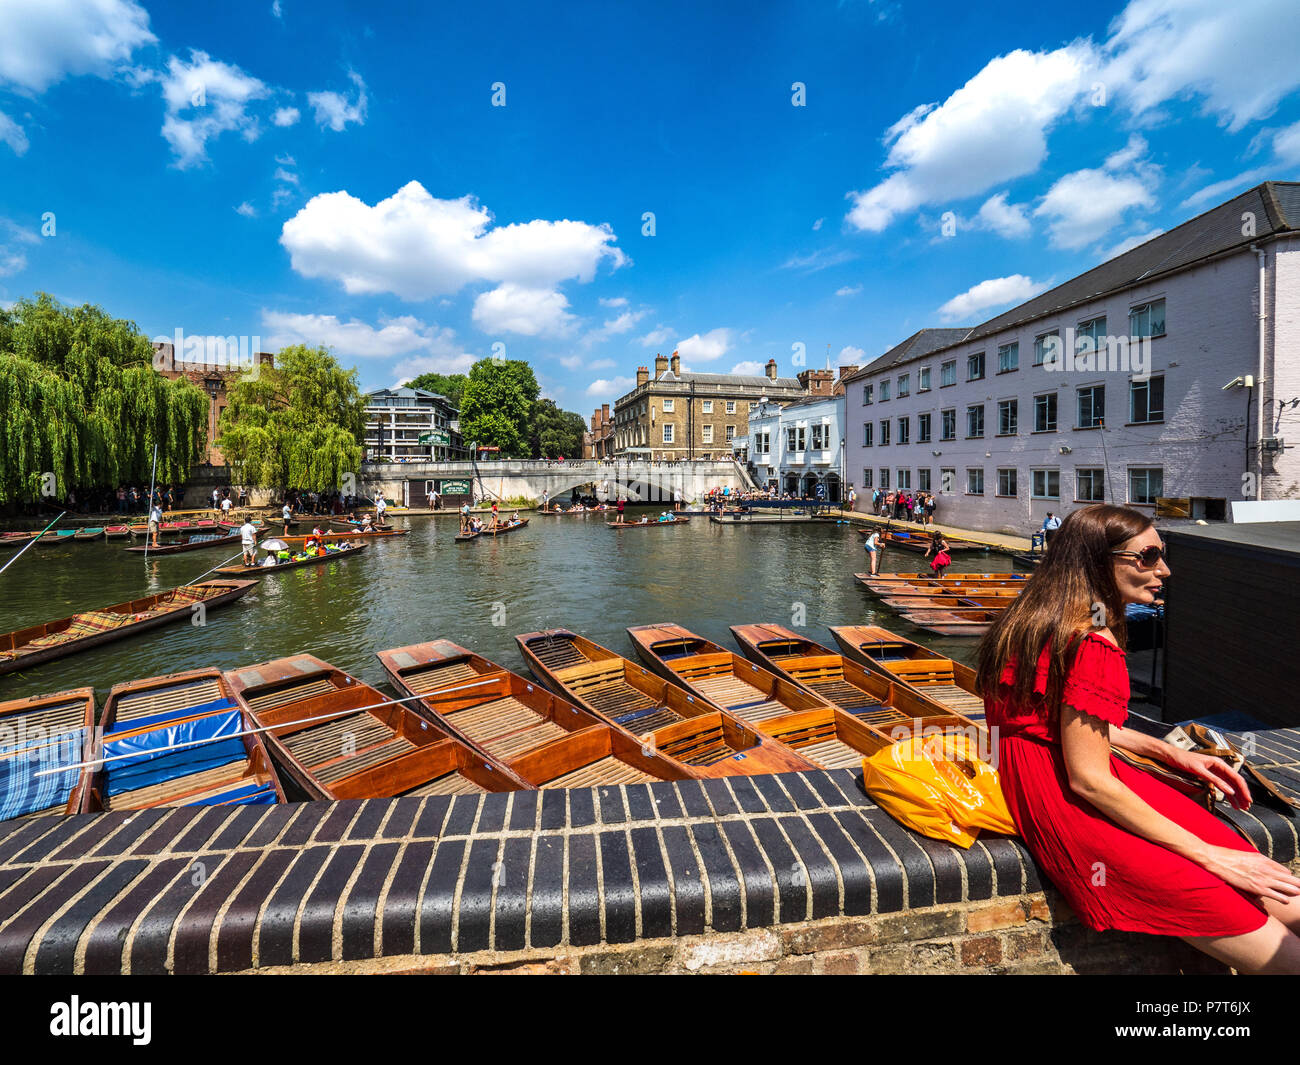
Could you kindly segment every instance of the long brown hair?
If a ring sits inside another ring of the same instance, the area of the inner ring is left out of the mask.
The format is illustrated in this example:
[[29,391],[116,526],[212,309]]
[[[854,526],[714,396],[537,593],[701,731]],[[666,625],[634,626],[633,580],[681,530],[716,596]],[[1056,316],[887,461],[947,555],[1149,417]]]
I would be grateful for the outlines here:
[[1059,705],[1066,675],[1085,636],[1096,628],[1094,617],[1108,627],[1122,649],[1126,647],[1125,605],[1116,584],[1110,552],[1154,525],[1149,515],[1127,507],[1099,503],[1070,513],[1052,536],[1050,549],[1021,593],[991,626],[978,648],[977,689],[987,697],[995,692],[1005,666],[1012,661],[1017,665],[1013,699],[1024,704],[1033,694],[1037,661],[1044,647],[1050,645],[1046,703],[1054,711]]

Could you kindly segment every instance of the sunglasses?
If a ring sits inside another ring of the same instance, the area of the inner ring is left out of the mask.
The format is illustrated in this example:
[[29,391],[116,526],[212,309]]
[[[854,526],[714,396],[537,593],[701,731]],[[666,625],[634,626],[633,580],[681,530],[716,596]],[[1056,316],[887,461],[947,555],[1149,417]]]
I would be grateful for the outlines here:
[[1116,556],[1130,557],[1136,560],[1142,568],[1148,569],[1153,567],[1164,558],[1164,545],[1158,546],[1149,546],[1139,551],[1113,551],[1109,553]]

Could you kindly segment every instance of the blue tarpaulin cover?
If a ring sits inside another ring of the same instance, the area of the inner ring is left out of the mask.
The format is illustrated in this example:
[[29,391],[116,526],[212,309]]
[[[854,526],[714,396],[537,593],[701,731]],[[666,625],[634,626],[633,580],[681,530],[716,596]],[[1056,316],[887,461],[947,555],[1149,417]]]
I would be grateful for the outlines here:
[[[239,738],[223,738],[242,731],[242,720],[237,708],[114,740],[105,739],[103,752],[106,763],[106,795],[112,796],[214,768],[246,757],[246,750]],[[209,741],[172,750],[161,749],[200,740]],[[133,756],[116,762],[107,760],[125,754]]]
[[85,730],[80,728],[54,738],[44,737],[0,747],[0,820],[15,818],[32,812],[66,804],[80,777],[80,768],[68,768],[60,772],[37,776],[42,771],[81,762]]

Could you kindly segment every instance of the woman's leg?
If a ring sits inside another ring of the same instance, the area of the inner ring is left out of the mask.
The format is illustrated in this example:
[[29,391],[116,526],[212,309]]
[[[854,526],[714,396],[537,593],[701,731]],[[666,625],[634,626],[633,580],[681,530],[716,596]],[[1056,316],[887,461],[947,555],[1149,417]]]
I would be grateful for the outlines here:
[[1263,899],[1262,903],[1267,913],[1276,918],[1294,934],[1300,937],[1300,898],[1292,898],[1285,903],[1270,899]]
[[1191,946],[1247,975],[1263,975],[1300,974],[1300,936],[1286,927],[1278,918],[1271,916],[1259,930],[1238,936],[1222,937],[1180,937]]

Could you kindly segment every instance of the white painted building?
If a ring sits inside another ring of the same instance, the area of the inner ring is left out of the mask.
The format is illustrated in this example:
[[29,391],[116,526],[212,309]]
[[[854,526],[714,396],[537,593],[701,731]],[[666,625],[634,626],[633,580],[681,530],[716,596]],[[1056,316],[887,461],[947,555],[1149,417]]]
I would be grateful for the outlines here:
[[1295,448],[1300,427],[1300,185],[1270,181],[978,326],[921,331],[846,378],[847,478],[862,497],[875,487],[932,491],[939,497],[938,519],[961,527],[1023,533],[1039,528],[1048,510],[1060,515],[1093,502],[1118,502],[1154,512],[1159,498],[1163,514],[1223,520],[1230,500],[1259,499],[1300,498],[1300,467]]
[[778,404],[770,400],[761,401],[749,417],[749,431],[745,442],[751,474],[760,488],[775,487],[783,494],[811,498],[816,496],[818,485],[824,485],[827,502],[839,501],[844,480],[845,437],[844,428],[845,398],[842,394]]
[[366,394],[365,453],[368,462],[408,462],[453,461],[466,455],[459,431],[459,412],[445,397],[425,390],[404,386],[395,388],[375,390]]

